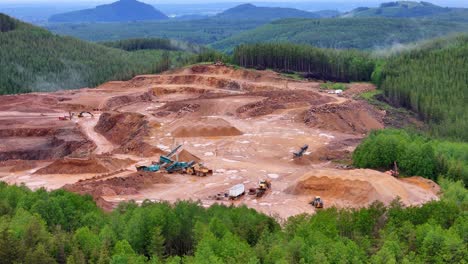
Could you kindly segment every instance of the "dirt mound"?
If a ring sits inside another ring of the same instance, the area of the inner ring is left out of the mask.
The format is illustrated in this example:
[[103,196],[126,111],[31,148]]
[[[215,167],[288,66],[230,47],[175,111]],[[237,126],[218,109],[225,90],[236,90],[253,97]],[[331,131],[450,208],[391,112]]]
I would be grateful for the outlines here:
[[336,179],[338,178],[319,177],[312,176],[305,180],[300,182],[295,186],[287,190],[287,192],[292,194],[321,196],[325,199],[339,199],[346,203],[354,203],[357,205],[366,204],[374,200],[377,195],[375,190],[372,185],[368,182],[358,180]]
[[193,120],[189,123],[185,120],[181,120],[172,125],[173,127],[171,134],[175,137],[212,137],[229,136],[233,136],[242,135],[242,132],[225,120],[220,118],[211,118],[203,117],[197,120]]
[[184,149],[178,153],[177,157],[179,161],[189,162],[191,161],[200,162],[201,160],[200,158],[196,156]]
[[68,159],[70,158],[60,159],[55,161],[49,165],[35,172],[35,174],[75,174],[98,173],[105,173],[119,170],[123,168],[127,167],[135,162],[129,159],[125,160],[107,157],[95,158],[94,156],[93,158],[81,159]]
[[121,113],[119,112],[106,112],[100,116],[100,118],[95,128],[96,132],[101,133],[106,139],[115,144],[119,145],[121,146],[114,151],[117,153],[133,154],[141,156],[150,156],[163,153],[163,151],[156,147],[152,146],[144,141],[144,138],[149,136],[152,128],[153,127],[143,114],[128,112]]
[[380,112],[371,106],[364,102],[353,101],[349,101],[342,104],[328,104],[311,108],[305,113],[304,122],[308,125],[315,128],[346,133],[363,134],[368,132],[373,129],[380,129],[384,128],[383,119],[384,113]]
[[127,195],[138,194],[138,190],[151,186],[153,184],[164,184],[171,183],[170,179],[164,175],[159,173],[143,172],[135,172],[123,177],[116,177],[98,181],[81,181],[74,184],[69,184],[64,186],[63,189],[83,195],[87,194],[92,196],[99,206],[108,210],[113,208],[109,203],[103,202],[103,196]]
[[367,169],[349,170],[317,169],[306,174],[295,184],[286,189],[285,192],[292,194],[299,195],[321,196],[328,205],[334,205],[340,207],[360,207],[368,205],[375,201],[380,201],[387,204],[399,197],[404,204],[409,205],[419,204],[438,199],[437,195],[432,192],[434,191],[422,188],[418,185],[402,180],[397,179],[387,174],[372,170]]
[[252,117],[270,114],[279,109],[285,109],[304,106],[318,105],[330,102],[334,99],[330,97],[321,95],[315,92],[302,90],[293,90],[289,91],[281,90],[275,91],[264,91],[247,93],[247,95],[265,97],[265,99],[257,102],[247,104],[237,109],[238,115],[242,117]]
[[414,177],[402,178],[401,179],[402,181],[416,185],[426,190],[430,190],[431,191],[435,194],[437,195],[440,193],[441,189],[434,181],[418,176],[412,176]]

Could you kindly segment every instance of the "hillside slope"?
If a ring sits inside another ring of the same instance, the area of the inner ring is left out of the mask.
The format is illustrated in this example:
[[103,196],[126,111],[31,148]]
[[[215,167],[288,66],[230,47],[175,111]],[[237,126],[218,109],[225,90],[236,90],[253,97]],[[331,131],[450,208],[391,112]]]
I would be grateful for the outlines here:
[[273,20],[285,18],[318,18],[321,16],[318,14],[292,8],[270,7],[258,7],[252,4],[243,4],[238,6],[231,8],[221,13],[216,16],[217,18],[232,19],[252,19],[269,20]]
[[214,48],[231,52],[236,45],[247,43],[272,42],[290,42],[302,44],[310,44],[318,47],[333,48],[345,48],[366,49],[379,48],[399,43],[406,43],[445,35],[451,32],[464,32],[468,31],[468,24],[447,21],[431,20],[376,18],[348,18],[312,19],[287,19],[275,21],[251,30],[243,32],[210,45]]
[[379,7],[375,8],[360,7],[349,12],[344,15],[346,17],[389,17],[398,18],[421,17],[425,17],[460,16],[456,14],[462,11],[465,12],[465,15],[468,15],[468,9],[443,7],[427,2],[399,1],[394,2],[382,3]]
[[169,53],[162,51],[146,51],[128,52],[82,41],[69,37],[63,37],[55,35],[45,30],[13,19],[0,13],[0,27],[2,31],[0,35],[0,88],[0,94],[5,94],[35,91],[48,91],[52,90],[78,88],[87,86],[92,87],[109,80],[119,80],[131,78],[136,74],[157,72],[167,67],[167,56],[162,56]]
[[135,0],[121,0],[110,4],[97,6],[96,8],[82,10],[60,14],[54,15],[50,17],[49,22],[107,22],[130,21],[159,20],[168,19],[167,16],[152,6]]
[[461,36],[427,42],[414,49],[388,59],[381,72],[380,77],[375,76],[386,96],[395,104],[409,108],[419,113],[431,126],[434,135],[468,141],[468,109],[467,105],[468,87],[468,35]]

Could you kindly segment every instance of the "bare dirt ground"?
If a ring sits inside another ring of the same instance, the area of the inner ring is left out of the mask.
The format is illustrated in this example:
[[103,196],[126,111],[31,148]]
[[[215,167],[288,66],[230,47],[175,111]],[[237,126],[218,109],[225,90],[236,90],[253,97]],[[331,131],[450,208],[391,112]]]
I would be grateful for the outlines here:
[[[156,75],[138,76],[128,82],[110,82],[93,89],[84,89],[51,93],[38,93],[0,97],[0,180],[13,184],[23,183],[30,188],[64,189],[93,196],[100,206],[108,210],[122,201],[133,200],[140,202],[146,199],[156,201],[199,200],[205,207],[215,203],[246,205],[268,214],[281,218],[316,210],[308,204],[316,194],[325,200],[325,207],[361,207],[378,200],[388,204],[398,196],[406,205],[417,205],[437,198],[438,186],[433,182],[417,177],[401,180],[377,171],[339,169],[341,160],[346,160],[360,141],[370,130],[383,128],[385,113],[361,101],[357,101],[346,95],[342,97],[319,92],[320,83],[288,80],[273,72],[237,69],[221,66],[197,65]],[[183,151],[178,154],[180,161],[199,160],[215,171],[212,176],[200,177],[178,174],[136,173],[135,165],[148,165],[179,144],[183,144]],[[244,183],[247,189],[255,187],[260,179],[271,179],[273,188],[262,198],[246,195],[235,201],[220,201],[213,198],[216,194],[226,192],[233,184]],[[71,112],[92,111],[94,115],[62,121],[58,118]],[[350,93],[354,94],[376,89],[370,84],[350,84]],[[292,153],[307,143],[309,148],[304,157],[295,160]]]

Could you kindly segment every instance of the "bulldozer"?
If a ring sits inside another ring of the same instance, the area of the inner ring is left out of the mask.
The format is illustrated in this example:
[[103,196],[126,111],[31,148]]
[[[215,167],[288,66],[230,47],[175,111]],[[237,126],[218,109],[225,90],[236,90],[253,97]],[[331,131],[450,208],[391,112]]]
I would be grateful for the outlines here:
[[192,166],[187,167],[184,172],[190,175],[203,176],[211,175],[213,174],[213,170],[209,169],[206,167],[201,163],[197,163]]
[[310,203],[310,204],[316,208],[323,208],[324,204],[323,201],[320,196],[315,196],[314,200]]

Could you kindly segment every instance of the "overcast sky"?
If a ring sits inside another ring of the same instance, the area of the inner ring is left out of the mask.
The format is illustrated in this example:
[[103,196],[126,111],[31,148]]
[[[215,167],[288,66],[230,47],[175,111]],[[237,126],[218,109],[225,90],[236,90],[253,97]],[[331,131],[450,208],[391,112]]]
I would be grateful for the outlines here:
[[[91,4],[91,5],[115,2],[116,0],[0,0],[0,4],[47,4],[56,3],[77,4]],[[187,3],[193,4],[206,3],[236,2],[242,3],[255,2],[289,2],[291,1],[285,0],[254,0],[250,1],[236,0],[139,0],[153,5],[164,4]],[[396,0],[327,0],[292,0],[291,2],[333,2],[338,3],[338,2],[347,3],[378,3],[394,1]],[[468,6],[468,0],[424,0],[443,6]]]

